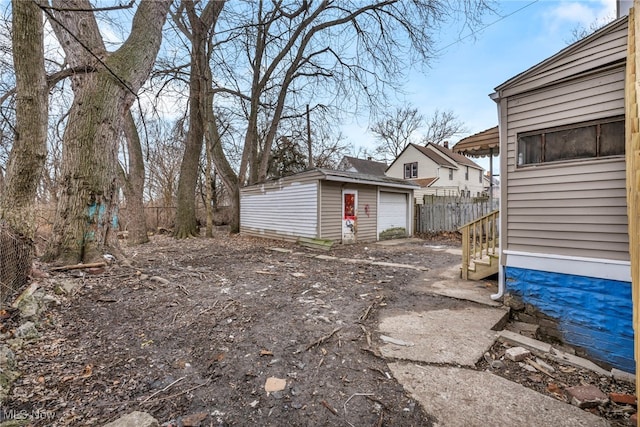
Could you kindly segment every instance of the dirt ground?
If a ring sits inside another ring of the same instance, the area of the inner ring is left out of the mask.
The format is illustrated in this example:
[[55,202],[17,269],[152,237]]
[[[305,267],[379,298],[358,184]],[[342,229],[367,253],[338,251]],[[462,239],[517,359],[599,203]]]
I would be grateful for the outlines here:
[[[38,279],[41,287],[58,294],[61,304],[47,312],[41,323],[41,338],[24,346],[17,354],[18,368],[24,374],[17,380],[5,408],[47,414],[46,419],[33,419],[33,426],[72,426],[101,425],[134,410],[149,412],[165,426],[281,426],[285,425],[344,426],[430,426],[430,418],[393,377],[376,349],[378,316],[381,308],[429,310],[463,303],[455,299],[414,292],[408,284],[419,276],[419,270],[312,258],[319,254],[347,258],[400,263],[436,269],[460,263],[458,256],[430,250],[430,245],[460,246],[455,238],[443,237],[397,246],[381,246],[373,244],[339,245],[325,253],[286,243],[217,233],[213,239],[202,238],[177,241],[167,236],[153,236],[151,244],[124,248],[127,258],[105,268],[50,273],[49,277]],[[526,375],[515,369],[501,369],[501,374],[523,383]],[[600,413],[612,420],[626,420],[628,412],[615,415]],[[560,372],[579,382],[579,372]],[[498,343],[492,357],[501,357]],[[547,378],[541,378],[539,384],[548,384]]]

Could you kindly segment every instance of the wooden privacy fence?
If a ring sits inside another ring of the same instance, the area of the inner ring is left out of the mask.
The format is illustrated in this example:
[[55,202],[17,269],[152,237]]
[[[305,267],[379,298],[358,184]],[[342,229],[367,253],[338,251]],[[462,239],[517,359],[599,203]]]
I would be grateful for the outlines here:
[[420,205],[416,204],[414,215],[415,222],[414,229],[416,233],[433,233],[447,231],[451,232],[456,231],[462,226],[479,218],[497,209],[498,202],[494,200],[493,207],[489,198],[474,198],[455,196],[424,196],[424,204]]

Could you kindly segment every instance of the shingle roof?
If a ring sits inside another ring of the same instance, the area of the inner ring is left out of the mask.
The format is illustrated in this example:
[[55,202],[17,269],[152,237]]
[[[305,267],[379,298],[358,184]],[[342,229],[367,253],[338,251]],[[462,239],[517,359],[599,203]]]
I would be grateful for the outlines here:
[[356,158],[357,157],[344,156],[344,158],[357,172],[365,174],[374,175],[384,175],[387,165],[386,163]]
[[411,143],[410,145],[412,146],[439,165],[444,166],[451,168],[457,169],[456,165],[451,162],[441,155],[425,146],[421,146],[416,144]]
[[446,148],[446,147],[434,144],[429,144],[430,146],[439,151],[439,152],[452,159],[459,164],[479,169],[483,169],[483,168],[471,160],[464,156],[460,154],[454,152],[450,149]]

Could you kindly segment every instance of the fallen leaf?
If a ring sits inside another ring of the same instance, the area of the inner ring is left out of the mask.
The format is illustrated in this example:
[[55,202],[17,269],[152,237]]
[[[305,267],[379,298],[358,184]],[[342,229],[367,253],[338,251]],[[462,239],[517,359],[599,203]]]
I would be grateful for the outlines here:
[[264,349],[263,348],[260,352],[260,356],[273,356],[273,353],[271,351]]
[[93,365],[89,364],[90,365],[86,365],[84,371],[82,375],[83,378],[87,378],[91,376],[92,375],[92,371]]

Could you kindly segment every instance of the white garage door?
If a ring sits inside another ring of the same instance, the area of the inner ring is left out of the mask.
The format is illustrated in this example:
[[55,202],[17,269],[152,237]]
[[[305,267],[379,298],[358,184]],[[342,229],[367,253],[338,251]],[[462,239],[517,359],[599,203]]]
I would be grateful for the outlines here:
[[407,195],[404,193],[384,192],[380,192],[378,219],[378,234],[386,230],[393,228],[403,228],[408,231],[407,221],[408,217],[407,212]]

